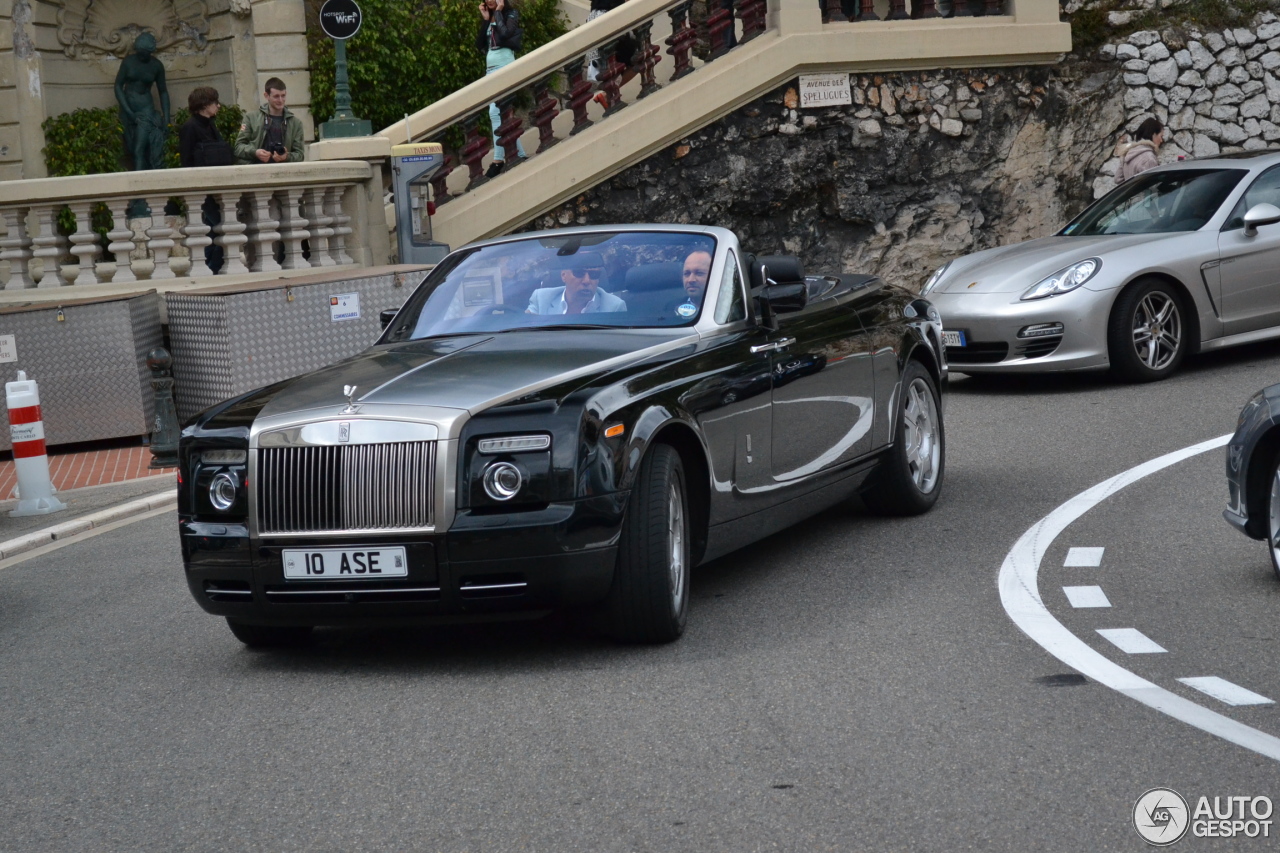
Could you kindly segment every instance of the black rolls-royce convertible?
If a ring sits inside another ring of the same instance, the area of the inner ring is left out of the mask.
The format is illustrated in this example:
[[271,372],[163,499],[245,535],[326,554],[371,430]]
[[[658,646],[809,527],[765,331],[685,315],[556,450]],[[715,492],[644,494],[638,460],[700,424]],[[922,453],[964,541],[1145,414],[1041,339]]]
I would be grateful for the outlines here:
[[680,637],[686,623],[690,570],[856,495],[873,511],[915,515],[933,506],[945,470],[942,393],[948,380],[939,317],[929,303],[869,275],[806,275],[794,256],[753,257],[722,227],[611,226],[524,234],[466,246],[441,261],[397,312],[387,312],[380,340],[357,357],[216,405],[185,426],[180,443],[179,523],[187,582],[201,608],[226,618],[234,635],[250,646],[295,643],[315,626],[371,622],[513,618],[570,606],[596,607],[608,631],[625,642],[664,642]]

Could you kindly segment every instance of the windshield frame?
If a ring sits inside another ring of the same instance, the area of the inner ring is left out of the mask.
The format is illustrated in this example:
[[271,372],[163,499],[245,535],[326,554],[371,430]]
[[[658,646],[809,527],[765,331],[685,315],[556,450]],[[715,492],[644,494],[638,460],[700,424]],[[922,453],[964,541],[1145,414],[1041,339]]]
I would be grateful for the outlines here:
[[602,225],[530,232],[468,244],[452,252],[431,270],[404,302],[396,317],[379,336],[376,345],[397,344],[454,337],[484,336],[522,331],[563,330],[567,332],[584,330],[576,327],[596,325],[591,331],[610,331],[669,335],[676,334],[711,334],[725,328],[714,321],[719,289],[710,284],[706,289],[700,311],[692,323],[685,325],[629,325],[609,323],[594,324],[592,320],[603,315],[574,315],[571,321],[564,315],[550,315],[559,321],[494,330],[466,329],[413,337],[408,318],[416,318],[421,307],[459,265],[478,250],[507,244],[552,239],[606,237],[619,234],[672,234],[711,238],[715,243],[708,282],[715,282],[722,273],[727,255],[734,250],[741,254],[736,236],[726,229],[713,226],[678,225]]
[[[1124,236],[1143,236],[1158,237],[1181,233],[1192,233],[1203,230],[1216,230],[1232,209],[1235,201],[1253,170],[1246,168],[1203,164],[1198,167],[1189,162],[1185,167],[1154,169],[1139,174],[1117,186],[1087,207],[1053,236],[1072,237]],[[1095,226],[1104,209],[1115,207],[1126,198],[1136,195],[1152,183],[1185,172],[1195,173],[1201,176],[1212,173],[1235,173],[1235,182],[1225,194],[1215,210],[1201,225],[1194,229],[1174,230],[1106,232],[1078,230],[1087,222],[1093,219]]]

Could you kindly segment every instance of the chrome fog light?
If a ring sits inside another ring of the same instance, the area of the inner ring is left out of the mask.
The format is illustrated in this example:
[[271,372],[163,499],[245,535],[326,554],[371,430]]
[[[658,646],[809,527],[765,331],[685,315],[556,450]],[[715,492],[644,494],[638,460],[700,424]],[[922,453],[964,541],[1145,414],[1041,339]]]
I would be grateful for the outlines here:
[[225,512],[231,509],[234,505],[238,494],[239,484],[237,476],[233,473],[224,471],[216,474],[209,486],[209,498],[213,507],[220,512]]
[[497,462],[490,465],[485,469],[483,477],[483,486],[487,495],[495,501],[505,501],[510,499],[518,493],[523,484],[523,477],[519,469],[513,464],[509,462]]
[[1020,338],[1029,338],[1062,335],[1064,331],[1064,325],[1061,323],[1044,323],[1040,324],[1035,324],[1023,327],[1016,335]]

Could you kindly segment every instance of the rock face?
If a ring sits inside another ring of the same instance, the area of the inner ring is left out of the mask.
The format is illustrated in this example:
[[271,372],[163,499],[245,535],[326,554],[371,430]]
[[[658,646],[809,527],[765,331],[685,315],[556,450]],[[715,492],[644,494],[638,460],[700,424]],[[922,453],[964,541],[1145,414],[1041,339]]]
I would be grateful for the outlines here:
[[852,105],[797,111],[793,81],[594,188],[530,224],[530,228],[621,222],[667,222],[723,225],[736,232],[749,252],[798,254],[813,272],[872,272],[906,286],[919,287],[935,267],[958,255],[1054,233],[1089,203],[1114,187],[1117,147],[1150,115],[1168,126],[1162,162],[1280,145],[1280,25],[1268,12],[1255,21],[1256,44],[1245,46],[1236,34],[1141,31],[1087,59],[1073,58],[1051,67],[856,75],[851,78]]

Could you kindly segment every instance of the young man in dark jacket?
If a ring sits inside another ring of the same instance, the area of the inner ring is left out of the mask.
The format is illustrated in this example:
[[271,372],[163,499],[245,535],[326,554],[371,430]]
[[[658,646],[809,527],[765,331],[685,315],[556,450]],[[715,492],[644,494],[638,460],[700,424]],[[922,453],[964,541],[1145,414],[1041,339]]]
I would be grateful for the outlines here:
[[[180,164],[183,168],[216,165],[232,165],[232,154],[230,146],[221,136],[214,122],[220,107],[218,91],[210,87],[198,87],[191,92],[188,98],[190,117],[179,130],[179,144]],[[211,196],[206,198],[201,210],[201,217],[204,224],[213,228],[221,223],[221,214],[217,203]],[[212,243],[204,248],[205,260],[210,269],[216,273],[222,268],[224,257],[222,247]]]
[[[475,46],[486,55],[486,76],[515,61],[515,51],[521,47],[522,34],[517,11],[504,0],[482,0],[479,9],[482,19]],[[497,129],[501,122],[501,113],[494,102],[489,108],[493,137],[493,160],[485,176],[492,178],[501,172],[505,165],[505,150],[499,145]],[[527,156],[522,145],[517,139],[517,153],[522,160]]]

